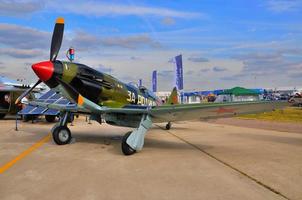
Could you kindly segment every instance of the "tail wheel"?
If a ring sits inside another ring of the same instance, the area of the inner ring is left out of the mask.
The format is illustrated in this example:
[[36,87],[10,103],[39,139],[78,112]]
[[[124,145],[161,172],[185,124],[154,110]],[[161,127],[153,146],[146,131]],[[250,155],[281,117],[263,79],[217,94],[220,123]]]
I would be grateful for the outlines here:
[[71,134],[71,133],[68,127],[62,126],[56,126],[52,131],[53,139],[56,144],[60,145],[64,145],[70,143],[71,139],[72,139]]
[[126,142],[128,138],[131,134],[131,132],[126,133],[124,136],[123,136],[121,145],[122,151],[124,155],[131,155],[135,153],[137,151],[135,150],[129,146]]
[[171,126],[171,122],[168,122],[166,125],[166,130],[170,130]]

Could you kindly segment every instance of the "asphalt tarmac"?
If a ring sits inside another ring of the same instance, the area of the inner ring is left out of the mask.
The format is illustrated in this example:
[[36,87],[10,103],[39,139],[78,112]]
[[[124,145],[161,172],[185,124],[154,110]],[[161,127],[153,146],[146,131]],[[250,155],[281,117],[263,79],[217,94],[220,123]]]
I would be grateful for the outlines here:
[[110,126],[105,124],[100,125],[95,122],[88,124],[83,118],[76,120],[71,129],[75,140],[71,145],[59,146],[54,144],[49,134],[52,125],[45,122],[32,123],[20,123],[18,131],[14,131],[14,120],[0,120],[0,195],[2,200],[47,199],[225,199],[242,199],[246,200],[265,199],[302,199],[302,134],[272,130],[239,127],[228,125],[200,122],[186,122],[174,124],[170,131],[163,130],[164,124],[155,126],[148,132],[143,150],[131,156],[124,156],[120,149],[121,136],[131,129]]

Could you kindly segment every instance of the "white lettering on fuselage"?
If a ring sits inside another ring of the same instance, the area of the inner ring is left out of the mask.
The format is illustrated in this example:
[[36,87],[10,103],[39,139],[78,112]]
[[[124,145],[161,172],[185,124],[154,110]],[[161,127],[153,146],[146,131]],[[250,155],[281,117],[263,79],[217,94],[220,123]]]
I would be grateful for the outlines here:
[[136,97],[135,93],[128,90],[128,95],[127,100],[128,102],[133,103],[139,105],[151,106],[155,106],[156,105],[154,101],[139,94],[137,96],[137,104],[136,101]]

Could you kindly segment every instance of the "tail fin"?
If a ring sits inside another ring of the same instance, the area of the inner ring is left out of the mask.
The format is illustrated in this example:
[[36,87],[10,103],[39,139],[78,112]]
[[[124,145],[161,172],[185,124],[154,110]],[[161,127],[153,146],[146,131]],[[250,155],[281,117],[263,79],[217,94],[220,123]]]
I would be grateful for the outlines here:
[[166,103],[164,104],[168,105],[179,104],[178,99],[178,93],[176,87],[174,87]]

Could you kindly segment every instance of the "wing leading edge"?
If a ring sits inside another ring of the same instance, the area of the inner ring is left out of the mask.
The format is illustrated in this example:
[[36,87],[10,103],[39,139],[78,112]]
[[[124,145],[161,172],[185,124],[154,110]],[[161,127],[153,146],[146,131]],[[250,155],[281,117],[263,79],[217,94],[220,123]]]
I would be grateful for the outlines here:
[[182,121],[198,119],[209,119],[226,117],[230,117],[242,114],[260,113],[263,112],[271,111],[275,109],[282,109],[290,104],[286,101],[276,101],[272,102],[264,101],[256,101],[254,102],[243,102],[221,103],[213,103],[191,104],[166,105],[141,109],[137,108],[111,108],[103,106],[100,106],[92,102],[89,102],[89,106],[79,106],[75,105],[71,106],[65,106],[54,104],[50,104],[39,102],[29,102],[30,105],[39,106],[55,109],[61,111],[65,111],[85,113],[90,114],[94,113],[95,114],[118,114],[137,115],[142,114],[150,115],[154,123],[167,122]]
[[261,101],[257,101],[255,102],[244,102],[222,103],[214,103],[192,104],[185,104],[164,106],[156,107],[150,110],[150,114],[152,117],[152,121],[156,123],[163,122],[172,121],[170,122],[177,121],[183,121],[197,119],[210,119],[215,118],[230,117],[242,114],[258,113],[270,111],[283,108],[290,105],[287,101],[277,101],[273,102]]

